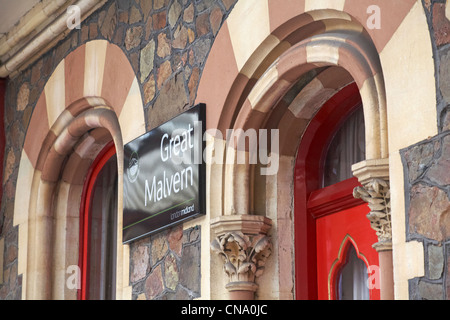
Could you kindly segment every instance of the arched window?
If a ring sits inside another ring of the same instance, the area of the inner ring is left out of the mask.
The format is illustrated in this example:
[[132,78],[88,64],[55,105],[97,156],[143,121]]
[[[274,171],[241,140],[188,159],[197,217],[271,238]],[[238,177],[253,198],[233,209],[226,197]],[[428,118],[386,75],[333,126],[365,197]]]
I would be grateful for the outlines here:
[[343,123],[333,137],[327,151],[324,166],[322,184],[322,188],[353,177],[351,166],[365,159],[365,135],[364,116],[362,107],[360,106]]
[[345,263],[339,272],[337,278],[337,300],[369,300],[370,296],[368,284],[368,271],[364,261],[358,257],[355,249],[351,244],[346,252]]
[[108,144],[93,163],[85,183],[81,207],[80,236],[80,254],[79,258],[81,271],[81,286],[78,297],[82,300],[106,300],[115,299],[116,255],[117,221],[118,177],[116,152],[114,144]]

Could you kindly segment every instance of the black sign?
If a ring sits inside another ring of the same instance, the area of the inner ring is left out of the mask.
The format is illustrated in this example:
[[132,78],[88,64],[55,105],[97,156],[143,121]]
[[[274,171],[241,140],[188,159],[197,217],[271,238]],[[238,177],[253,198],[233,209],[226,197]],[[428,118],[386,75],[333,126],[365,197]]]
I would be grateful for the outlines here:
[[124,146],[124,168],[123,233],[123,242],[125,243],[146,235],[150,234],[205,213],[205,166],[202,160],[204,145],[203,138],[206,108],[204,104],[200,104],[179,115],[171,120],[130,142]]

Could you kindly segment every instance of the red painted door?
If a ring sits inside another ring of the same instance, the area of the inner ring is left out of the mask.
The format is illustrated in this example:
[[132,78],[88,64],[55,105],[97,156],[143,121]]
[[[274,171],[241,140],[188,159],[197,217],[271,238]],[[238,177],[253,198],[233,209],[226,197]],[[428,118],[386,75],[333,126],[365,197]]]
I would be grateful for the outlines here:
[[380,293],[379,287],[378,254],[371,246],[378,240],[366,216],[369,211],[368,206],[362,200],[353,198],[353,189],[360,184],[352,175],[351,165],[363,160],[365,153],[364,118],[358,88],[353,84],[344,88],[326,102],[311,121],[302,138],[297,156],[295,172],[295,206],[296,298],[312,300],[317,299],[379,299]]
[[[366,216],[369,211],[368,205],[349,198],[345,201],[345,194],[349,194],[354,187],[358,185],[357,180],[353,178],[317,191],[312,194],[308,205],[311,212],[316,218],[317,281],[318,299],[323,300],[348,299],[353,300],[378,300],[380,296],[378,266],[378,254],[372,247],[373,243],[377,242],[377,238]],[[340,193],[336,193],[336,189],[340,189]]]

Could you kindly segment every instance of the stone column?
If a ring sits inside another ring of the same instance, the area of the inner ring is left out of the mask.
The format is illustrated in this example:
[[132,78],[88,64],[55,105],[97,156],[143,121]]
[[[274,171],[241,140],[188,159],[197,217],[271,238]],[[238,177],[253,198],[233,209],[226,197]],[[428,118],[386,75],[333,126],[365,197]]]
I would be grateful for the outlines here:
[[380,278],[380,296],[381,300],[394,300],[393,264],[392,257],[392,231],[390,205],[389,166],[388,158],[380,159],[366,160],[358,163],[352,166],[353,173],[358,179],[362,186],[355,188],[353,194],[355,198],[360,198],[369,204],[370,211],[367,217],[370,220],[371,226],[375,231],[378,238],[378,242],[373,244],[373,248],[377,251],[379,256]]
[[215,238],[211,244],[211,250],[220,256],[223,260],[224,264],[223,269],[228,279],[226,287],[230,294],[230,300],[253,300],[255,293],[259,285],[255,282],[256,278],[263,274],[266,260],[270,256],[272,248],[270,238],[267,234],[272,225],[271,220],[263,216],[249,215],[231,215],[229,216],[222,216],[212,221],[210,226],[215,233]]

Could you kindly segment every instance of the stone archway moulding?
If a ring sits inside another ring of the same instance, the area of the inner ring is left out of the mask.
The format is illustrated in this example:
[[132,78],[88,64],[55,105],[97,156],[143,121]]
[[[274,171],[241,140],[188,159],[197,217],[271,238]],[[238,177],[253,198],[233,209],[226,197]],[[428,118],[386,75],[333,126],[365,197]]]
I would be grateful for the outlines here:
[[[300,92],[298,100],[309,101],[302,104],[289,104],[285,106],[288,110],[275,127],[280,129],[280,136],[286,137],[292,134],[292,124],[298,124],[297,139],[301,136],[308,119],[302,116],[311,108],[317,111],[324,99],[354,80],[358,86],[364,107],[366,127],[366,161],[355,168],[365,181],[382,177],[389,180],[389,159],[391,142],[388,138],[388,117],[387,102],[390,98],[385,91],[386,77],[382,71],[384,61],[395,61],[397,57],[391,54],[391,42],[398,41],[396,33],[412,23],[412,18],[422,13],[416,1],[404,1],[400,7],[389,1],[379,5],[384,13],[383,32],[366,28],[368,1],[345,0],[339,1],[283,1],[264,0],[260,1],[239,1],[222,27],[213,45],[200,81],[196,102],[207,103],[207,128],[223,130],[230,128],[265,128],[272,123],[276,107],[283,104],[283,97],[295,84],[299,78],[314,69],[326,67],[335,69],[340,75],[332,80],[317,76]],[[270,287],[279,287],[279,298],[292,298],[292,280],[279,273],[292,274],[293,263],[292,226],[292,182],[294,151],[287,145],[300,141],[287,138],[280,143],[280,150],[289,150],[287,154],[280,153],[280,167],[277,175],[266,179],[279,186],[283,191],[271,190],[272,201],[266,200],[266,211],[261,213],[278,232],[273,240],[273,254],[277,255],[275,264],[269,272],[278,273],[278,284],[272,280],[260,280],[260,286],[272,281]],[[219,240],[226,236],[222,224],[230,225],[230,220],[247,220],[246,216],[254,216],[263,223],[251,202],[255,198],[252,171],[249,165],[224,166],[210,163],[208,170],[210,196],[209,209],[212,219],[211,226]],[[214,143],[215,148],[225,148],[225,141],[212,135],[208,143]],[[387,81],[392,84],[396,77],[389,71]],[[342,69],[346,70],[351,77],[346,76]],[[280,245],[284,246],[282,251],[277,251]],[[415,255],[421,252],[410,252]]]
[[[95,40],[82,45],[63,59],[54,70],[36,104],[27,132],[21,158],[15,200],[14,225],[19,226],[19,260],[18,273],[23,275],[22,299],[76,299],[76,291],[66,285],[67,268],[78,264],[79,222],[80,201],[84,180],[90,165],[102,148],[110,141],[114,141],[118,157],[119,187],[118,212],[118,231],[121,230],[122,195],[121,191],[123,144],[145,132],[145,121],[140,91],[137,79],[128,60],[120,48],[103,40]],[[132,298],[128,280],[128,246],[122,245],[121,232],[118,232],[117,247],[117,298]]]

